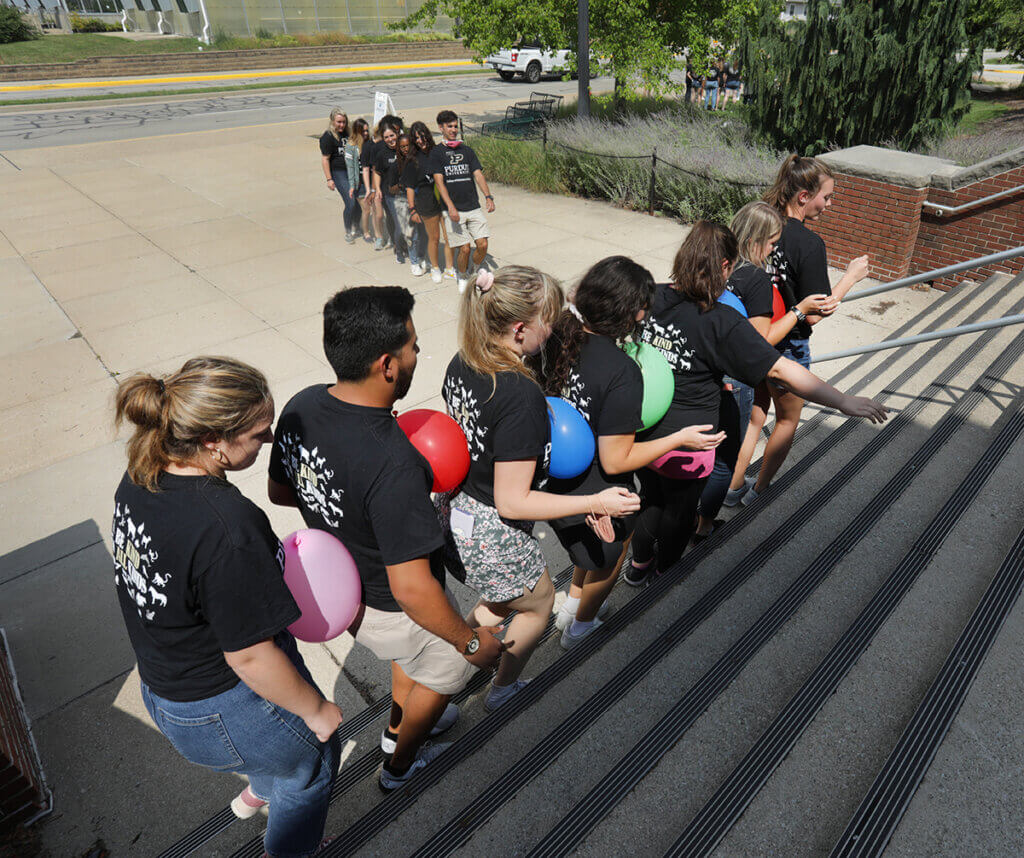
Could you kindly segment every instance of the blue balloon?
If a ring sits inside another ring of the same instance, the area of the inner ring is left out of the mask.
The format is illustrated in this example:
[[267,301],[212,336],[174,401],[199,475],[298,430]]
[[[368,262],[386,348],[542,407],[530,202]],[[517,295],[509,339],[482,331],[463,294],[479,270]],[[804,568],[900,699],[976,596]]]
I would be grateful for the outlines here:
[[731,307],[739,312],[745,318],[749,317],[747,311],[741,299],[733,292],[726,288],[717,301]]
[[559,479],[569,479],[578,476],[588,469],[594,459],[596,448],[595,438],[587,421],[580,412],[564,399],[553,397],[546,397],[550,427],[551,447],[549,470],[550,475]]

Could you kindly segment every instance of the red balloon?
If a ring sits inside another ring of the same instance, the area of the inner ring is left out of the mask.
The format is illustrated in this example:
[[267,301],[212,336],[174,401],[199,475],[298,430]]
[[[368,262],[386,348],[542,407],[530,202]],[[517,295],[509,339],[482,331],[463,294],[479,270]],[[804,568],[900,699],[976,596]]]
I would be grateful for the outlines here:
[[470,456],[466,437],[457,422],[444,413],[428,409],[414,409],[400,415],[396,420],[415,448],[426,458],[432,469],[434,477],[432,492],[450,492],[464,481],[470,466]]
[[788,311],[783,298],[777,287],[773,285],[772,289],[773,295],[773,303],[772,322],[779,321]]

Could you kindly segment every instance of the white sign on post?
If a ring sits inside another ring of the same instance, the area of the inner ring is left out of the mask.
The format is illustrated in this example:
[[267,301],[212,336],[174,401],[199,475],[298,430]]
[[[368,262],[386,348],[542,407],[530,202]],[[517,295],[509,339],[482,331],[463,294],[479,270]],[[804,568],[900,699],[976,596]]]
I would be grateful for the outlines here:
[[397,111],[389,94],[385,92],[375,92],[375,102],[373,124],[374,129],[384,116],[390,114],[394,115]]

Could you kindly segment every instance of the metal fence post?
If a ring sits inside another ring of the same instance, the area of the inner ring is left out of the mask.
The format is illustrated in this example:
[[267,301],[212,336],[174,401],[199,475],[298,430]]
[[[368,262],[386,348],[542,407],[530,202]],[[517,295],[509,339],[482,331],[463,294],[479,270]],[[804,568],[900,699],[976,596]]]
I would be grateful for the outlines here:
[[545,123],[542,127],[542,147],[543,151],[546,151],[547,143],[547,128]]
[[652,153],[650,182],[649,189],[649,205],[648,207],[649,215],[654,216],[656,185],[656,175],[657,157],[655,148]]

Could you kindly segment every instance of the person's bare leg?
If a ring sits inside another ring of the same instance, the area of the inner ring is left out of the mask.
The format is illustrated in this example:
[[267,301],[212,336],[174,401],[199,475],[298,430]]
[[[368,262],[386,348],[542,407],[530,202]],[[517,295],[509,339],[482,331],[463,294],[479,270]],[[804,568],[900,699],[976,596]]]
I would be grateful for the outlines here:
[[424,219],[424,224],[427,236],[427,253],[431,266],[435,269],[439,267],[438,256],[438,248],[440,232],[439,227],[440,216]]
[[398,664],[392,660],[391,664],[392,680],[392,704],[388,727],[391,732],[398,733],[402,722],[403,707],[410,691],[415,684]]
[[450,271],[454,269],[454,254],[448,239],[447,230],[442,215],[438,218],[441,236],[444,246],[445,269]]
[[364,197],[361,201],[361,225],[364,238],[369,239],[373,237],[371,234],[372,206]]
[[373,217],[374,229],[376,238],[387,240],[388,237],[384,226],[385,218],[383,200],[382,196],[379,194],[374,197],[373,206]]
[[506,614],[512,610],[518,611],[508,625],[504,639],[508,647],[504,652],[493,682],[496,687],[509,686],[519,677],[545,630],[552,609],[554,598],[554,588],[546,569],[532,591],[526,590],[523,595],[509,602],[497,604],[485,603],[484,608],[495,613],[504,610]]
[[784,462],[792,445],[799,421],[804,400],[789,392],[777,392],[773,390],[772,395],[776,411],[776,420],[774,428],[766,446],[761,467],[754,490],[760,493],[766,489]]
[[746,471],[749,466],[767,418],[767,412],[771,402],[771,396],[766,385],[762,384],[755,388],[754,399],[750,419],[745,436],[738,455],[729,489],[735,491],[743,487],[746,477]]
[[567,594],[568,598],[579,600],[582,594],[582,589],[588,573],[587,571],[578,566],[574,566],[573,570],[573,574],[569,589]]
[[395,750],[389,763],[394,770],[403,771],[411,765],[419,749],[443,713],[451,695],[442,695],[418,683],[413,683],[404,701],[402,719]]
[[458,249],[458,272],[467,272],[467,278],[468,276],[470,257],[470,244],[463,244]]
[[488,248],[488,240],[484,238],[476,240],[473,258],[474,267],[479,268],[485,260]]
[[629,538],[624,543],[623,549],[614,567],[608,570],[588,571],[582,589],[582,594],[576,614],[576,620],[581,623],[590,621],[594,619],[615,585],[628,550]]

